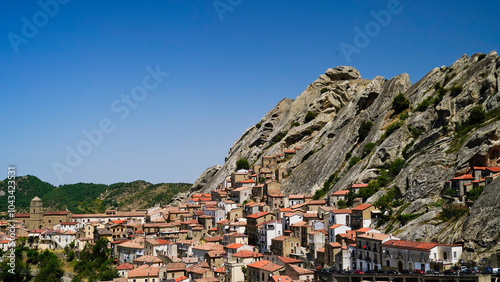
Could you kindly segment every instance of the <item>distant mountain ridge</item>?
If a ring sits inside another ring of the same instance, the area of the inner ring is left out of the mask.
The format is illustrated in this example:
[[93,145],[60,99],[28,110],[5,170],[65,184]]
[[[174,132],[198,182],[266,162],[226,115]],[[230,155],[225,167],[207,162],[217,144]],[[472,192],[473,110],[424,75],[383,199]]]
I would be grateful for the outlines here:
[[[43,181],[36,177],[31,175],[16,177],[18,187],[15,193],[16,199],[16,208],[18,212],[28,212],[30,201],[36,196],[41,198],[46,209],[53,210],[69,210],[75,213],[98,213],[112,208],[126,211],[134,209],[151,207],[157,204],[166,204],[170,203],[173,197],[179,193],[187,191],[192,185],[187,183],[166,183],[152,184],[148,182],[140,180],[128,183],[116,183],[109,185],[104,184],[82,183],[62,185],[58,187]],[[7,211],[7,193],[0,197],[0,211]],[[7,192],[7,182],[5,179],[0,185],[0,191]]]

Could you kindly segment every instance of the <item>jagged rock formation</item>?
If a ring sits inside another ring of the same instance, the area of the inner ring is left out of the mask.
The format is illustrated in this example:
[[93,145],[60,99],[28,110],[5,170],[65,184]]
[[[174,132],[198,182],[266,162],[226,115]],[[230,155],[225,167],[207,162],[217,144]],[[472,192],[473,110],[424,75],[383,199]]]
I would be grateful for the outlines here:
[[[458,171],[462,171],[470,165],[500,165],[500,158],[496,155],[500,146],[500,126],[498,106],[500,102],[500,59],[494,50],[488,54],[463,55],[452,66],[433,69],[419,81],[412,85],[408,74],[402,74],[388,80],[378,76],[371,80],[362,79],[358,71],[351,67],[340,67],[329,69],[310,85],[295,100],[283,99],[254,126],[248,128],[230,149],[224,165],[209,179],[206,172],[197,183],[205,183],[201,189],[199,185],[192,190],[210,191],[235,169],[236,159],[247,158],[250,163],[260,162],[260,156],[279,154],[285,149],[301,147],[294,156],[282,163],[290,175],[282,182],[282,191],[286,194],[314,194],[333,173],[340,178],[328,193],[347,188],[353,183],[366,182],[376,177],[380,169],[385,169],[398,158],[405,159],[405,166],[388,186],[396,188],[404,201],[411,204],[403,213],[427,213],[395,231],[404,239],[441,239],[445,241],[482,240],[480,236],[489,236],[487,232],[479,234],[463,232],[466,236],[461,238],[463,222],[465,228],[477,226],[463,218],[448,224],[437,224],[434,219],[440,210],[432,205],[443,195],[444,182],[452,178]],[[467,121],[473,107],[479,105],[486,111],[486,121],[468,131],[460,131],[461,125]],[[411,103],[411,110],[407,110],[405,115],[395,114],[392,105],[393,100],[401,92]],[[369,133],[364,140],[360,140],[358,130],[362,121],[369,121],[373,124]],[[363,154],[363,147],[370,142],[376,144],[371,152]],[[351,156],[360,157],[360,161],[351,167],[347,164]],[[367,201],[372,203],[386,192],[380,191]],[[473,207],[471,217],[475,214]]]

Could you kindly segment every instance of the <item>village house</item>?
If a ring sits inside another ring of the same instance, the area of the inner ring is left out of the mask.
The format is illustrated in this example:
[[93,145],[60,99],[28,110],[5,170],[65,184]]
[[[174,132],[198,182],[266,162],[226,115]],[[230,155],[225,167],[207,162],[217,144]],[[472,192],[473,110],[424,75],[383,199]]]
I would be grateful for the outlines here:
[[357,235],[356,240],[357,249],[358,251],[356,259],[357,268],[364,271],[369,270],[377,270],[382,269],[382,244],[390,240],[399,240],[399,238],[394,237],[390,235],[379,233],[371,232],[369,233],[361,234]]
[[132,263],[134,259],[144,255],[144,246],[143,241],[129,241],[116,245],[116,254],[118,258],[119,263],[123,263],[127,262]]
[[259,237],[258,228],[258,224],[276,219],[274,215],[268,212],[258,212],[254,214],[252,214],[247,216],[247,225],[248,243],[252,245],[256,246],[258,242],[258,235]]
[[301,213],[289,212],[290,213],[285,213],[283,216],[283,232],[286,230],[290,230],[291,225],[301,221],[303,221],[304,218],[302,214]]
[[375,209],[375,207],[369,204],[362,204],[352,209],[351,222],[351,226],[353,229],[357,229],[370,226],[372,222],[372,213]]
[[265,282],[272,281],[272,276],[279,274],[279,271],[284,269],[284,267],[265,260],[260,260],[262,261],[255,262],[247,265],[247,269],[249,281],[256,281]]
[[177,281],[177,279],[181,280],[183,279],[179,279],[186,276],[184,276],[185,274],[186,264],[182,262],[178,262],[174,263],[170,263],[166,264],[166,267],[159,270],[163,272],[163,277],[167,278],[168,279],[176,279],[175,281]]
[[227,271],[226,282],[235,282],[244,281],[245,275],[242,270],[242,268],[248,265],[258,261],[262,260],[262,254],[246,250],[242,250],[232,255],[229,261],[225,262],[225,267]]
[[329,218],[330,216],[329,222],[329,226],[339,224],[343,225],[350,226],[351,222],[351,218],[352,210],[350,209],[331,209],[333,210],[330,210]]
[[307,269],[291,264],[287,265],[284,274],[294,280],[303,281],[312,281],[314,277],[314,271],[312,270]]
[[337,224],[333,225],[328,228],[328,239],[329,243],[331,243],[336,242],[337,236],[337,235],[342,234],[346,234],[347,230],[351,230],[351,228],[345,225],[340,224]]
[[279,236],[283,235],[282,230],[283,230],[282,223],[277,220],[273,220],[268,222],[264,222],[257,225],[259,229],[259,237],[257,246],[259,250],[259,252],[263,254],[269,252],[271,247],[272,239]]
[[321,229],[323,230],[314,231],[310,231],[308,235],[309,235],[308,250],[308,259],[312,261],[314,261],[317,257],[317,251],[325,246],[326,236],[328,234],[325,230]]
[[162,277],[160,277],[159,272],[160,272],[158,267],[152,266],[145,264],[135,269],[131,270],[128,271],[127,276],[128,282],[159,282]]
[[390,240],[382,244],[383,268],[387,270],[390,269],[400,271],[404,269],[420,269],[426,271],[431,269],[441,271],[447,266],[449,266],[458,261],[462,253],[462,246],[458,245],[443,245],[431,242],[421,242],[398,240]]
[[350,191],[348,190],[340,190],[335,192],[330,195],[330,203],[334,203],[332,204],[336,207],[338,206],[337,202],[341,200],[343,201],[347,201],[347,195],[348,195]]
[[286,236],[282,235],[274,238],[271,241],[271,252],[275,255],[279,256],[288,257],[293,254],[296,255],[302,255],[303,253],[302,248],[300,245],[300,241],[298,238],[291,236]]

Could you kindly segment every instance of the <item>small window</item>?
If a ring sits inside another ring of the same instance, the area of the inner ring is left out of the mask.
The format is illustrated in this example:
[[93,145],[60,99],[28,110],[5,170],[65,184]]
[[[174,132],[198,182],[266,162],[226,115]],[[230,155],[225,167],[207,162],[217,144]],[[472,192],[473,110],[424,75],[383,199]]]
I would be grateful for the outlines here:
[[457,258],[457,254],[458,253],[454,252],[454,258]]

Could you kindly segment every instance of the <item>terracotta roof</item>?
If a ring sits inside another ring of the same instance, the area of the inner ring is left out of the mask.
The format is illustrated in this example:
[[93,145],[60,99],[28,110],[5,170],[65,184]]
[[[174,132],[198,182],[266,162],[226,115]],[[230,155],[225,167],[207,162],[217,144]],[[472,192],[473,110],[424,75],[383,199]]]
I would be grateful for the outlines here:
[[407,241],[401,240],[390,240],[383,244],[382,243],[382,247],[387,247],[394,248],[411,250],[424,251],[429,251],[433,248],[439,245],[438,243],[426,242]]
[[357,238],[370,239],[381,241],[386,239],[391,236],[387,234],[377,233],[372,233],[374,232],[370,233],[369,233],[358,235]]
[[367,227],[363,227],[365,228],[362,228],[355,230],[356,232],[361,233],[365,233],[373,229],[368,227]]
[[360,183],[358,184],[354,184],[350,187],[355,188],[361,188],[366,187],[369,185],[365,183]]
[[265,216],[271,213],[268,212],[258,212],[247,216],[247,218],[259,218],[263,216]]
[[318,213],[316,212],[307,212],[303,214],[303,217],[306,218],[313,218],[318,217]]
[[218,273],[225,273],[225,267],[223,267],[216,269],[215,272]]
[[297,274],[301,275],[310,274],[314,274],[314,271],[302,268],[298,266],[294,265],[289,265],[289,267],[291,267]]
[[234,254],[233,253],[233,257],[250,258],[252,257],[255,258],[263,257],[263,255],[259,253],[254,252],[246,250],[242,250],[238,252]]
[[17,213],[13,216],[16,218],[30,218],[30,214],[28,213]]
[[256,182],[252,179],[249,179],[245,180],[239,182],[241,183],[254,183]]
[[185,276],[180,276],[182,277],[175,278],[175,280],[173,281],[178,282],[189,279],[189,278]]
[[118,266],[117,267],[116,269],[119,270],[131,270],[135,267],[132,264],[128,263],[124,263]]
[[248,186],[243,186],[238,188],[237,188],[231,191],[232,192],[240,192],[245,190],[252,189],[252,187]]
[[295,150],[284,150],[284,153],[287,154],[294,154],[295,152]]
[[128,278],[132,278],[149,277],[158,277],[159,275],[159,268],[145,264],[145,265],[140,266],[140,267],[133,270],[130,270],[128,273]]
[[289,276],[283,275],[281,276],[272,276],[273,281],[276,282],[292,282],[291,278]]
[[43,214],[45,215],[43,216],[48,215],[66,215],[70,213],[70,211],[49,211]]
[[329,229],[335,229],[343,225],[341,224],[336,224],[331,226],[330,225]]
[[[202,238],[206,240],[204,241],[211,242],[217,242],[222,240],[224,238],[221,236],[215,236],[211,237],[206,237]],[[217,228],[214,229],[217,230]]]
[[336,214],[352,214],[352,210],[350,209],[334,209],[330,211],[333,213]]
[[333,243],[328,243],[328,245],[330,245],[332,247],[336,248],[341,247],[340,243],[336,242],[331,242]]
[[319,249],[318,248],[317,252],[325,252],[325,248],[324,247]]
[[128,241],[117,245],[118,246],[126,248],[133,248],[140,249],[144,249],[144,246],[137,242],[132,241]]
[[247,265],[247,267],[251,267],[263,270],[270,272],[274,272],[283,268],[283,266],[275,264],[271,262],[266,260],[262,260],[262,261],[252,263]]
[[304,197],[304,195],[289,195],[288,198],[291,199],[303,199]]
[[324,200],[313,200],[308,202],[307,201],[307,205],[325,205],[326,203],[326,201]]
[[210,251],[206,254],[211,258],[222,257],[225,253],[225,251],[221,250],[213,250],[211,251]]
[[497,167],[486,167],[486,169],[492,172],[500,172],[500,167],[496,166]]
[[352,209],[352,211],[362,211],[367,209],[373,206],[370,204],[362,204]]
[[244,246],[244,244],[234,243],[230,244],[225,247],[228,249],[237,249],[243,246]]
[[473,174],[464,174],[466,175],[462,175],[457,177],[452,178],[452,180],[472,180],[476,179],[471,175]]
[[291,225],[291,226],[296,227],[300,227],[309,225],[307,224],[309,223],[304,221],[301,221],[297,222]]
[[350,191],[348,190],[339,190],[341,191],[337,191],[333,193],[332,194],[332,195],[337,196],[347,195]]
[[272,239],[273,242],[273,240],[276,241],[283,241],[291,237],[287,236],[281,235],[283,236],[278,236]]
[[137,258],[132,261],[135,262],[152,263],[161,263],[162,261],[162,260],[155,256],[148,255],[144,255],[142,256]]
[[247,237],[248,235],[243,234],[235,232],[234,233],[230,233],[225,236],[238,237]]
[[286,264],[303,263],[303,261],[302,260],[294,259],[294,258],[278,256],[278,259],[282,261],[282,262]]
[[186,269],[187,272],[194,272],[192,271],[199,268],[203,268],[208,269],[209,267],[208,263],[205,261],[203,261],[199,263]]
[[210,251],[213,250],[222,250],[223,248],[224,247],[219,244],[215,243],[208,243],[204,244],[193,247],[193,249],[202,250]]

